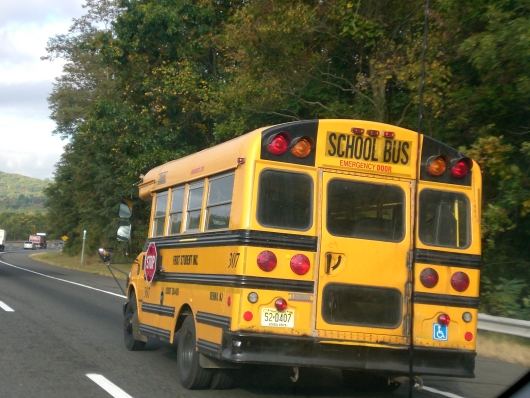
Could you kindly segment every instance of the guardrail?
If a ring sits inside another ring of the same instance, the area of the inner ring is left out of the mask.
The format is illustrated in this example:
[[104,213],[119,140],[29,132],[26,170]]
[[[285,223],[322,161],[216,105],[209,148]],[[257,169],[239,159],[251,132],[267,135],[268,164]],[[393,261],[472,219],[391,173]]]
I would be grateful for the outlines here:
[[512,335],[525,338],[530,338],[530,321],[519,320],[508,318],[492,316],[478,313],[478,329],[480,330]]

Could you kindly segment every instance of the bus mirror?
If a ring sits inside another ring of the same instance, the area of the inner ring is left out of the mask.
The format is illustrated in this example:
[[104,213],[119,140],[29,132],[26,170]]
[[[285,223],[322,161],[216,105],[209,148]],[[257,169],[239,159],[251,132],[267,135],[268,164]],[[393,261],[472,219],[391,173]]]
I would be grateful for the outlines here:
[[103,262],[108,263],[106,262],[110,262],[112,255],[112,249],[108,248],[99,248],[98,253]]
[[131,232],[131,225],[129,222],[125,221],[120,221],[118,224],[117,235],[117,239],[118,241],[127,242],[130,240]]
[[128,219],[131,217],[132,213],[132,199],[122,198],[120,203],[119,210],[119,217]]

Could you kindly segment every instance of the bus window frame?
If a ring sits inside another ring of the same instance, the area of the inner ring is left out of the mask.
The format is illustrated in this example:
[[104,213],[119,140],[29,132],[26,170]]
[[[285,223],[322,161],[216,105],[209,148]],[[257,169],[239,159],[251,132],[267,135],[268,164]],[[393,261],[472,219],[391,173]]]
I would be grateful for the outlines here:
[[[217,175],[207,178],[207,186],[208,186],[205,203],[204,209],[202,217],[203,223],[203,231],[216,231],[229,229],[230,225],[230,220],[232,212],[232,206],[234,193],[235,179],[235,171],[230,172]],[[210,205],[211,189],[211,184],[215,181],[229,176],[233,176],[232,183],[230,200],[223,201],[214,203]],[[209,209],[213,208],[218,207],[226,205],[226,204],[230,204],[229,218],[227,226],[222,228],[208,228]]]
[[[255,218],[260,227],[270,229],[275,229],[304,232],[312,230],[315,219],[315,182],[313,176],[309,173],[291,170],[292,169],[280,169],[272,167],[266,167],[260,171],[257,180],[257,186],[256,203]],[[269,172],[269,171],[290,174],[295,174],[307,177],[311,184],[309,208],[310,213],[307,228],[290,228],[281,226],[264,224],[260,218],[260,197],[262,188],[261,179],[264,173]]]
[[[175,187],[171,187],[170,190],[171,192],[170,199],[168,202],[169,209],[168,220],[168,235],[177,235],[182,234],[183,225],[184,219],[184,212],[185,208],[184,208],[187,191],[186,193],[186,184],[180,185]],[[173,208],[174,191],[181,190],[183,191],[182,196],[182,201],[181,206],[179,210]],[[178,232],[172,230],[172,226],[173,224],[172,220],[174,215],[179,214],[181,215],[180,225],[181,224]]]
[[[204,222],[203,218],[204,192],[205,185],[207,182],[207,178],[202,179],[202,180],[187,184],[187,188],[185,206],[184,210],[185,218],[182,229],[183,233],[194,233],[201,232]],[[189,205],[191,192],[199,188],[202,188],[202,192],[200,204],[200,207],[195,207],[190,209]],[[197,210],[199,213],[199,220],[197,228],[189,228],[190,212],[196,212]]]
[[[423,188],[418,194],[418,238],[423,245],[433,247],[440,247],[452,250],[464,250],[469,248],[472,244],[473,240],[471,214],[471,201],[468,195],[465,192],[443,189]],[[422,220],[423,222],[422,213],[422,194],[426,192],[433,192],[457,195],[463,198],[466,205],[466,225],[467,244],[462,246],[430,243],[425,241],[422,232]]]
[[[151,235],[152,237],[156,237],[165,236],[167,232],[167,211],[169,200],[169,190],[164,190],[156,193],[154,200],[155,203],[153,207],[153,221]],[[158,203],[158,199],[164,197],[165,195],[166,201],[166,205],[164,211],[163,216],[157,216]],[[161,234],[157,234],[158,220],[163,219],[163,229]]]

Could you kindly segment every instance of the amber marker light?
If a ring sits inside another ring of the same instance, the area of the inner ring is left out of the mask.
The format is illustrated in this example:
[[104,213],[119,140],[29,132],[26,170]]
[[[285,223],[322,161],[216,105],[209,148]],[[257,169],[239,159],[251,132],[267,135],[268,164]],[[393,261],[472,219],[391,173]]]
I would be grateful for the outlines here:
[[447,168],[447,163],[446,158],[445,160],[443,156],[439,156],[435,157],[431,157],[427,162],[426,169],[429,174],[435,176],[440,176],[444,173]]
[[312,137],[305,136],[295,140],[292,144],[291,151],[292,155],[298,158],[302,159],[307,157],[311,152],[314,146],[314,141]]

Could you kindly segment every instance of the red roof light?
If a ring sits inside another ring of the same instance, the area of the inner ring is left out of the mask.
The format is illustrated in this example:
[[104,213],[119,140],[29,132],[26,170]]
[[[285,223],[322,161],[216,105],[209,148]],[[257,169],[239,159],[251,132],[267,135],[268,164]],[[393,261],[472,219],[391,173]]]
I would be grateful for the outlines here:
[[267,146],[269,152],[275,155],[280,156],[286,152],[290,144],[290,135],[286,132],[281,132],[272,137]]

